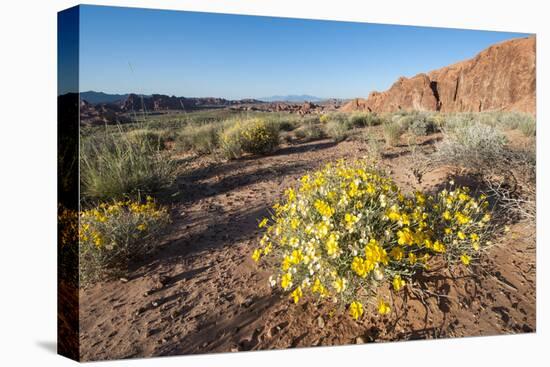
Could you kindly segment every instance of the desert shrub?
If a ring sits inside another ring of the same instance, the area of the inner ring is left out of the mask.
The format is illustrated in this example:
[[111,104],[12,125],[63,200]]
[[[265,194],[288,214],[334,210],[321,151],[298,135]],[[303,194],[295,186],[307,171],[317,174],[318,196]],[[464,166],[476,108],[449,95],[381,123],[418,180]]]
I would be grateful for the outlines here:
[[296,127],[296,123],[297,122],[285,119],[284,120],[280,120],[276,122],[277,128],[281,131],[291,131],[295,129]]
[[405,115],[397,115],[397,118],[391,120],[393,122],[398,125],[400,129],[404,132],[405,131],[410,127],[414,120],[414,116],[412,114],[409,114]]
[[412,120],[409,124],[408,129],[411,133],[417,136],[423,136],[431,134],[437,131],[438,127],[433,119],[431,115],[426,114],[422,113],[418,113],[412,116]]
[[369,112],[355,112],[349,116],[349,124],[353,127],[363,127],[381,125],[381,120],[376,113]]
[[166,141],[165,135],[161,134],[160,132],[146,129],[136,129],[128,132],[128,138],[132,143],[139,144],[145,144],[156,150],[162,150],[166,148]]
[[367,126],[367,113],[359,112],[355,112],[349,116],[349,124],[353,127],[363,127]]
[[367,145],[366,149],[369,157],[375,161],[376,161],[382,158],[383,154],[383,143],[380,141],[375,137],[371,135],[369,135],[366,139],[366,145]]
[[222,151],[227,158],[237,158],[241,156],[243,152],[255,154],[265,154],[272,151],[278,145],[279,139],[279,130],[275,124],[261,119],[250,119],[246,120],[238,120],[221,132],[220,137],[220,143]]
[[251,256],[256,261],[262,259],[273,272],[269,280],[273,287],[279,285],[297,303],[308,294],[315,297],[332,299],[336,303],[347,306],[353,318],[358,319],[369,304],[378,307],[378,313],[385,314],[390,311],[391,305],[383,299],[381,289],[388,285],[398,292],[409,283],[415,274],[428,268],[432,258],[442,258],[447,265],[460,264],[466,266],[478,259],[488,244],[487,239],[491,233],[490,218],[485,197],[473,198],[466,189],[444,190],[434,196],[419,192],[409,195],[402,194],[394,182],[363,161],[347,163],[342,161],[335,164],[328,164],[321,170],[301,177],[299,188],[287,188],[283,202],[274,204],[272,217],[260,220],[259,228],[267,227],[258,247]]
[[396,146],[399,142],[400,138],[404,131],[401,124],[393,122],[388,122],[383,125],[383,135],[387,146]]
[[65,281],[74,286],[78,286],[78,222],[79,220],[77,211],[69,209],[59,204],[58,213],[58,234],[59,232],[58,247],[59,261],[58,263],[60,280]]
[[81,141],[80,163],[81,191],[84,198],[93,200],[114,199],[136,194],[154,192],[168,185],[173,181],[176,166],[173,160],[159,150],[159,146],[148,139],[132,138],[122,134],[100,134]]
[[446,130],[443,141],[437,145],[437,150],[435,154],[434,159],[456,165],[456,164],[473,169],[484,169],[483,167],[494,164],[494,162],[502,159],[506,153],[506,138],[500,130],[492,126],[479,123],[472,122],[459,126],[452,126],[452,130]]
[[329,123],[327,122],[330,120],[328,115],[326,114],[322,114],[319,118],[319,122],[323,124]]
[[522,116],[518,121],[518,127],[519,129],[525,136],[532,137],[536,135],[536,121],[532,116],[528,115],[527,115]]
[[125,276],[130,261],[144,256],[154,251],[158,243],[158,237],[169,221],[168,211],[155,204],[150,196],[145,203],[133,201],[120,201],[109,204],[103,203],[92,209],[86,210],[80,213],[80,223],[78,236],[80,244],[80,262],[79,269],[81,283],[88,284],[105,277],[118,276]]
[[169,128],[165,128],[167,129],[159,129],[154,131],[159,135],[160,138],[164,143],[169,142],[174,142],[178,136],[178,131],[175,129]]
[[324,137],[324,133],[322,128],[317,124],[313,124],[307,123],[297,128],[294,132],[295,136],[300,139],[307,141],[315,140]]
[[471,125],[475,123],[474,118],[475,120],[474,114],[470,113],[455,113],[447,115],[444,124],[444,132],[450,133],[456,129]]
[[219,132],[221,128],[221,123],[207,123],[209,124],[197,125],[189,125],[184,128],[179,135],[176,141],[177,147],[182,150],[189,150],[199,154],[208,154],[214,152],[219,146]]
[[326,124],[324,126],[324,130],[325,134],[331,138],[336,142],[340,142],[344,140],[348,137],[350,127],[346,124],[335,120],[331,120]]

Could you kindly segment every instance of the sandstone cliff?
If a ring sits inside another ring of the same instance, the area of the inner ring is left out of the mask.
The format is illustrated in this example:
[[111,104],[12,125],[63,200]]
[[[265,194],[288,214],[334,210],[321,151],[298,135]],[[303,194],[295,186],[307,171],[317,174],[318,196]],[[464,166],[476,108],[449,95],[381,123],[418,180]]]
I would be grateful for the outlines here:
[[515,39],[490,46],[471,59],[432,71],[426,74],[422,73],[410,78],[401,77],[385,92],[372,92],[367,99],[354,99],[342,107],[342,111],[366,110],[376,112],[391,112],[399,109],[412,110],[426,110],[448,112],[485,111],[494,110],[509,110],[535,113],[536,75],[535,60],[536,62],[535,36],[525,38]]

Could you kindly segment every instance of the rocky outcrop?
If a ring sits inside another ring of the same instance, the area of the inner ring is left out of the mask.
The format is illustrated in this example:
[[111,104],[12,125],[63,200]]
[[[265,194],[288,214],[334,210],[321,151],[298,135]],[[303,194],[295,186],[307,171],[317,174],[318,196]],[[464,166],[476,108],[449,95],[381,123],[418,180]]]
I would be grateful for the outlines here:
[[372,92],[367,99],[354,99],[342,107],[342,111],[366,110],[374,112],[392,112],[400,109],[409,110],[423,110],[449,112],[475,112],[495,110],[509,110],[535,113],[536,77],[536,41],[534,36],[525,38],[509,40],[489,47],[471,59],[464,61],[424,74],[419,74],[411,78],[400,77],[386,92]]
[[188,111],[198,109],[223,107],[230,106],[254,103],[261,103],[263,102],[251,99],[237,100],[228,100],[221,98],[210,97],[192,98],[180,97],[155,94],[148,96],[142,96],[135,94],[129,94],[127,98],[121,102],[121,109],[124,111],[157,111],[180,110]]

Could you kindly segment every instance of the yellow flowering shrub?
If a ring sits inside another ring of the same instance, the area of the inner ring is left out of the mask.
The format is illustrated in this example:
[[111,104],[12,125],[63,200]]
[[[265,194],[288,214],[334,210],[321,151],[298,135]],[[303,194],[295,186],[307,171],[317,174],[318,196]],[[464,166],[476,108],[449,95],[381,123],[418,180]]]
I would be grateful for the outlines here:
[[407,286],[414,274],[428,268],[431,257],[441,257],[449,263],[468,265],[477,258],[487,243],[487,225],[490,219],[485,196],[473,198],[465,187],[451,191],[445,190],[435,195],[429,195],[419,192],[409,195],[403,194],[394,182],[364,161],[359,160],[348,163],[340,161],[301,178],[299,187],[286,189],[284,201],[274,204],[271,218],[264,218],[258,225],[266,231],[251,257],[256,261],[264,260],[275,269],[270,279],[271,285],[287,291],[296,304],[306,294],[321,298],[327,298],[347,307],[351,316],[358,320],[370,303],[382,316],[391,312],[391,305],[381,295],[380,288],[385,286],[396,292]]
[[260,119],[249,119],[247,120],[239,120],[221,133],[220,140],[220,145],[225,155],[229,158],[237,158],[241,156],[243,152],[255,154],[264,154],[273,150],[279,144],[279,129],[274,123]]
[[60,279],[68,282],[74,285],[78,285],[78,274],[77,270],[78,266],[78,212],[67,208],[60,204],[58,208],[58,250],[59,274]]
[[158,236],[169,222],[169,215],[166,209],[159,207],[149,196],[144,203],[133,201],[118,201],[111,204],[103,203],[94,208],[80,212],[80,224],[78,230],[78,237],[80,244],[80,281],[85,284],[98,280],[105,276],[124,276],[128,269],[129,260],[141,257],[154,251],[156,247]]

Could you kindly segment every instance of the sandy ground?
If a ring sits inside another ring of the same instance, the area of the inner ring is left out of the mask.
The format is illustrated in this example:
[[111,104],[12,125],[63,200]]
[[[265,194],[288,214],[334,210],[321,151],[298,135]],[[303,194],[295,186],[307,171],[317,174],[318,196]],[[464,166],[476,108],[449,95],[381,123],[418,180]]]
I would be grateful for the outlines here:
[[[372,313],[357,323],[344,312],[330,312],[334,305],[305,300],[294,306],[287,296],[271,290],[267,281],[268,273],[249,258],[260,237],[257,222],[288,186],[308,170],[315,169],[330,160],[364,156],[366,152],[364,142],[348,141],[336,144],[327,140],[284,146],[270,156],[217,163],[211,158],[202,158],[193,162],[189,172],[177,179],[179,188],[185,197],[173,205],[173,224],[165,244],[154,257],[134,266],[127,279],[99,283],[80,292],[81,357],[85,360],[95,360],[200,353],[223,352],[433,338],[490,335],[535,331],[535,241],[532,228],[523,222],[513,224],[510,231],[498,240],[480,266],[464,269],[442,270],[435,267],[418,279],[432,294],[423,296],[411,290],[404,291],[402,298],[394,298],[395,306],[390,314],[383,317]],[[389,150],[382,163],[392,172],[392,176],[405,190],[413,188],[406,146]],[[420,188],[430,189],[446,181],[448,170],[442,168],[427,174]],[[439,136],[431,136],[420,141],[427,149]]]

